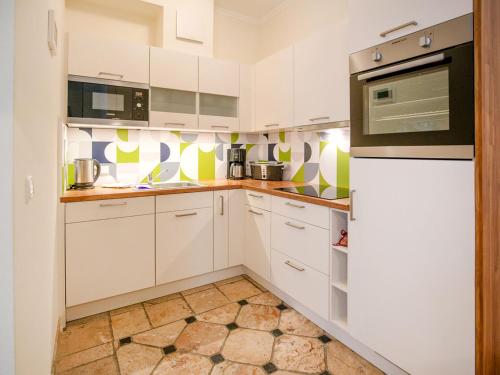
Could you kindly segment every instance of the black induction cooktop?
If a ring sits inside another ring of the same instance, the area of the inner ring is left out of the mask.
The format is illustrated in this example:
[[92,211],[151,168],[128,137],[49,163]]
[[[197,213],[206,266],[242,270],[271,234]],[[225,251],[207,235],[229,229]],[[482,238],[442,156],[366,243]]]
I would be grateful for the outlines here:
[[349,198],[349,191],[347,188],[337,187],[325,185],[307,184],[309,185],[296,186],[292,187],[276,188],[275,190],[285,191],[286,192],[303,195],[325,199],[329,200],[333,200],[345,198]]

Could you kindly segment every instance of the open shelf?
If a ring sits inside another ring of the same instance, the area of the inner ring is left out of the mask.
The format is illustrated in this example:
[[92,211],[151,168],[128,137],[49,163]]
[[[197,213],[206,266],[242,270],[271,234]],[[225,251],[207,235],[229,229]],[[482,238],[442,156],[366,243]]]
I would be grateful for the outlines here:
[[344,293],[348,293],[347,284],[347,283],[338,281],[340,282],[332,282],[331,285],[335,288],[344,292]]
[[346,286],[345,290],[347,290],[347,282],[348,276],[347,278],[348,262],[348,255],[345,253],[337,251],[333,251],[331,255],[331,280],[332,284],[344,285]]
[[347,293],[336,287],[332,285],[331,292],[331,321],[337,324],[343,328],[343,329],[347,330],[348,325],[347,314]]
[[333,245],[332,243],[332,249],[336,250],[337,251],[341,252],[345,254],[348,254],[348,247]]

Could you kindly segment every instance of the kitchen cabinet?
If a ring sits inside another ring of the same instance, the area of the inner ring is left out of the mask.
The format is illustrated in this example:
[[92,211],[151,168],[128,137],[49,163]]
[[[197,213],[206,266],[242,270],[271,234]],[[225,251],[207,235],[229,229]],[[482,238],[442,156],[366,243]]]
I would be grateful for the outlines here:
[[[351,197],[354,221],[349,221],[348,280],[349,289],[348,310],[348,324],[350,332],[355,338],[411,374],[474,374],[474,267],[475,263],[474,228],[474,161],[381,159],[350,158],[350,184],[355,193]],[[389,200],[380,196],[381,191],[392,192]]]
[[220,191],[215,191],[213,195],[213,207],[214,243],[214,269],[215,271],[229,267],[229,210],[228,206],[229,202],[229,192],[225,189]]
[[179,194],[157,197],[156,212],[156,285],[161,284],[203,274],[214,270],[213,231],[213,195],[210,191],[201,193],[195,193]]
[[[413,1],[409,0],[381,0],[377,1],[349,0],[348,5],[349,35],[349,52],[353,53],[405,35],[449,20],[473,12],[473,0],[443,0],[438,2],[430,0]],[[398,29],[383,36],[379,35],[393,29]]]
[[294,74],[293,65],[293,47],[289,47],[259,61],[256,65],[256,86],[255,90],[256,100],[256,130],[272,130],[293,126],[293,92],[294,88],[293,83]]
[[339,23],[320,32],[294,45],[294,125],[299,126],[349,120],[349,70],[345,23]]
[[104,201],[85,202],[66,204],[66,305],[70,307],[154,286],[155,257],[154,230],[154,197],[122,199]]
[[255,114],[255,67],[251,65],[240,64],[240,90],[238,110],[239,114],[239,130],[242,132],[249,132],[254,130]]
[[198,92],[198,56],[160,48],[154,47],[150,47],[150,85],[153,87],[158,87],[184,91]]
[[254,272],[266,280],[270,280],[270,248],[271,226],[271,217],[270,212],[256,207],[245,205],[245,265]]
[[228,193],[229,239],[229,256],[228,264],[230,267],[244,264],[245,238],[245,214],[244,210],[245,206],[245,190],[241,189],[228,190]]
[[173,129],[193,129],[198,128],[197,101],[197,94],[194,92],[169,89],[155,87],[151,87],[151,99],[149,125],[152,127],[163,127]]
[[220,60],[212,58],[199,56],[199,92],[203,93],[227,96],[235,97],[239,97],[239,64],[229,61]]
[[76,35],[70,34],[68,45],[68,74],[87,77],[106,79],[130,82],[149,84],[149,47],[144,45],[140,45],[125,43],[121,41],[89,38],[88,36]]

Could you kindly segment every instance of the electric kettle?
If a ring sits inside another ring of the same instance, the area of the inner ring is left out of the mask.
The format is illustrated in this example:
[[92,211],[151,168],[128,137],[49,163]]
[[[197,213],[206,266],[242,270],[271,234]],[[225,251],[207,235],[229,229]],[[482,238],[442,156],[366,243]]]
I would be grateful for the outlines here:
[[82,158],[74,160],[75,172],[75,181],[74,188],[79,189],[84,189],[93,188],[95,182],[98,178],[100,174],[101,170],[101,165],[97,160],[90,158]]

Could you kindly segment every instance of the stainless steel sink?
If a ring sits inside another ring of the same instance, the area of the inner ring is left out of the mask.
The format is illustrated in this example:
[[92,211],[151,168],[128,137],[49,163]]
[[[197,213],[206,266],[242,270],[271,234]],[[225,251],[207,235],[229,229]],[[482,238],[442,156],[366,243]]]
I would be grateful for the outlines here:
[[179,181],[181,182],[157,182],[153,183],[150,185],[152,189],[166,189],[183,188],[196,187],[200,187],[204,185],[202,185],[197,183],[184,181]]

